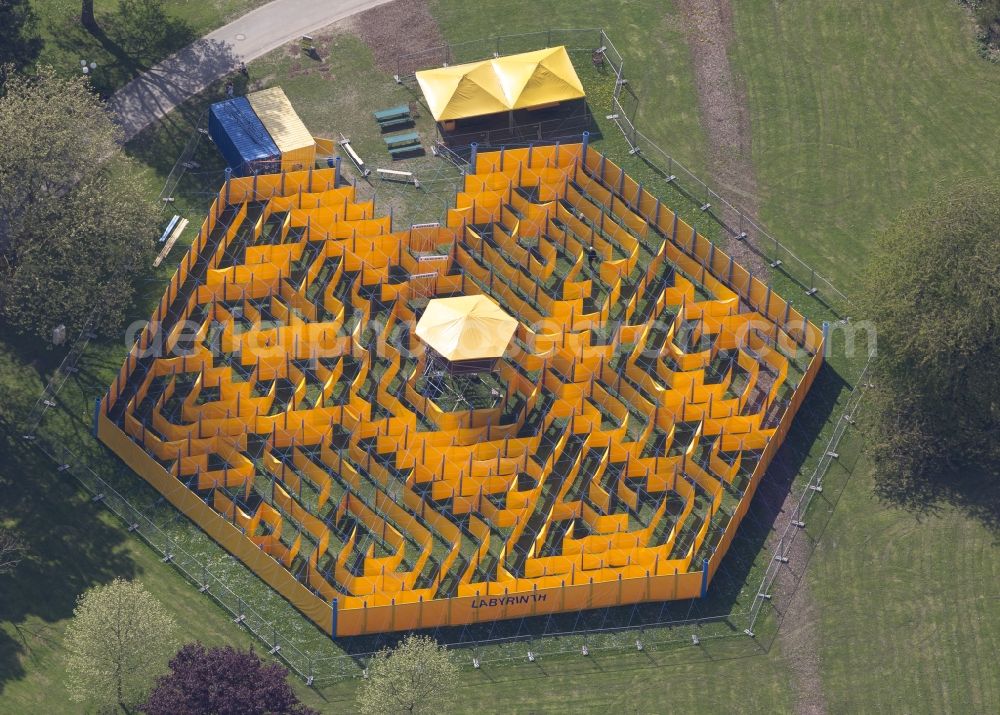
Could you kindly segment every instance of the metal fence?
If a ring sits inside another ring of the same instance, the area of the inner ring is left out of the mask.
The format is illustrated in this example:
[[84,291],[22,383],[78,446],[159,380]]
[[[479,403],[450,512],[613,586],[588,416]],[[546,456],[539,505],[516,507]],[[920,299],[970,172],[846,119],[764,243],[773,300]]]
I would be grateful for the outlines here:
[[[870,359],[847,401],[823,455],[807,483],[768,563],[750,610],[718,616],[566,631],[542,629],[532,632],[456,643],[464,649],[453,654],[463,666],[476,668],[492,663],[533,661],[542,657],[628,649],[658,649],[747,634],[752,635],[769,591],[787,558],[814,495],[822,489],[822,482],[836,453],[837,446],[860,408],[869,375]],[[63,443],[54,443],[38,433],[47,410],[56,405],[56,396],[90,343],[93,315],[25,419],[24,439],[30,440],[58,466],[58,472],[71,474],[91,495],[92,501],[103,504],[155,551],[223,609],[310,686],[360,675],[373,652],[339,656],[317,656],[294,645],[282,632],[281,625],[264,617],[212,570],[208,562],[189,553],[168,534],[89,467]],[[447,63],[482,58],[484,46],[499,54],[537,49],[540,45],[565,44],[573,51],[602,49],[604,58],[616,75],[612,114],[634,154],[640,154],[673,183],[700,202],[703,209],[722,208],[733,218],[716,218],[733,237],[748,241],[760,255],[766,255],[780,266],[791,260],[808,271],[807,292],[815,295],[818,285],[849,302],[848,297],[716,192],[640,132],[621,106],[620,95],[625,85],[624,58],[602,29],[565,29],[496,37],[446,46],[399,57],[399,70],[419,60],[422,66],[432,66],[434,56]],[[195,135],[178,160],[161,196],[167,196],[175,189],[199,139]],[[448,158],[460,167],[464,159],[448,150]]]
[[150,519],[144,510],[134,506],[105,480],[83,463],[79,457],[63,444],[52,442],[37,434],[25,434],[26,438],[31,437],[37,447],[57,465],[58,472],[72,475],[91,496],[91,501],[102,504],[118,517],[126,525],[129,532],[137,535],[152,548],[164,561],[174,566],[184,577],[217,603],[239,624],[244,627],[262,642],[270,654],[279,656],[291,670],[311,684],[315,681],[311,655],[301,651],[282,637],[278,624],[267,620],[252,608],[242,597],[231,590],[223,580],[215,575],[206,562],[188,553],[162,529]]
[[812,296],[822,290],[847,303],[851,300],[830,281],[764,229],[743,210],[728,201],[636,127],[635,118],[630,116],[621,101],[622,89],[627,86],[623,74],[619,71],[612,102],[610,118],[617,124],[630,148],[630,154],[639,156],[680,191],[688,195],[704,212],[708,212],[731,237],[745,242],[749,249],[769,263],[771,268],[780,270],[805,290],[806,294]]
[[788,563],[792,545],[806,526],[806,516],[814,495],[823,491],[823,481],[832,463],[838,456],[837,449],[849,426],[855,424],[863,399],[870,385],[870,371],[872,360],[870,356],[835,423],[834,429],[821,457],[794,507],[774,548],[774,554],[765,571],[750,609],[746,634],[752,636],[763,605],[771,599],[771,588],[782,566]]
[[[845,307],[851,306],[851,299],[831,282],[748,216],[747,212],[729,202],[637,128],[634,114],[630,117],[621,100],[623,93],[636,94],[625,78],[620,54],[614,51],[619,59],[610,117],[617,124],[629,146],[630,154],[640,157],[680,191],[696,202],[700,210],[708,212],[732,238],[745,242],[749,249],[766,261],[772,269],[779,269],[810,296],[815,296],[821,289],[844,303]],[[756,593],[750,610],[745,633],[752,636],[764,604],[770,601],[770,591],[783,565],[788,563],[792,545],[805,526],[805,518],[814,496],[822,491],[823,480],[837,454],[838,445],[850,425],[854,424],[869,385],[872,358],[870,356],[851,392],[817,465],[803,489],[782,531]],[[609,50],[614,46],[607,40]],[[826,306],[837,313],[831,305]]]
[[[361,677],[373,651],[335,656],[319,655],[296,646],[284,631],[283,624],[267,618],[227,583],[226,578],[213,571],[209,559],[192,554],[151,518],[149,510],[134,504],[97,473],[77,454],[64,443],[48,439],[40,429],[47,410],[56,407],[58,395],[68,376],[77,371],[77,366],[93,336],[88,326],[75,342],[25,421],[24,439],[30,441],[57,466],[57,473],[74,477],[90,496],[92,502],[101,504],[118,517],[130,533],[134,533],[192,584],[226,611],[234,622],[243,627],[262,643],[269,654],[281,659],[290,670],[310,685],[322,685],[348,678]],[[504,663],[533,662],[542,658],[627,650],[659,650],[726,638],[743,637],[739,627],[750,614],[749,610],[708,617],[650,621],[568,630],[551,627],[552,617],[542,627],[518,625],[517,632],[497,637],[448,639],[453,657],[461,667],[474,668]]]
[[[553,46],[565,46],[569,52],[592,51],[601,46],[605,32],[599,28],[563,28],[508,35],[498,35],[457,43],[450,43],[409,53],[398,54],[396,62],[396,81],[411,77],[417,70],[494,58],[501,55],[525,52]],[[616,50],[615,55],[620,60]]]
[[33,439],[45,414],[48,409],[56,406],[55,400],[59,392],[70,375],[76,372],[76,366],[90,342],[95,336],[92,329],[99,311],[97,304],[85,321],[83,330],[49,380],[44,386],[41,394],[28,414],[23,421],[24,437],[29,440]]
[[[703,211],[708,212],[731,237],[745,242],[749,249],[802,287],[808,295],[814,295],[821,290],[849,303],[848,297],[824,276],[766,230],[744,210],[726,199],[638,129],[634,110],[631,114],[621,100],[623,93],[636,94],[625,75],[624,57],[606,32],[600,28],[563,28],[511,35],[500,35],[458,43],[451,43],[397,56],[397,80],[411,77],[416,69],[473,61],[555,45],[565,45],[570,53],[600,51],[615,75],[615,87],[608,116],[613,119],[628,143],[632,154],[641,157],[679,190],[696,202]],[[536,133],[553,139],[552,128],[539,125],[521,126],[516,132],[498,131],[487,144],[503,142],[528,143]],[[566,135],[579,134],[575,127],[567,127]],[[449,144],[456,145],[454,136]]]
[[161,212],[173,199],[173,194],[187,170],[192,167],[192,160],[203,136],[201,127],[205,126],[207,122],[207,112],[200,117],[196,125],[199,129],[192,133],[170,171],[158,198],[160,204]]

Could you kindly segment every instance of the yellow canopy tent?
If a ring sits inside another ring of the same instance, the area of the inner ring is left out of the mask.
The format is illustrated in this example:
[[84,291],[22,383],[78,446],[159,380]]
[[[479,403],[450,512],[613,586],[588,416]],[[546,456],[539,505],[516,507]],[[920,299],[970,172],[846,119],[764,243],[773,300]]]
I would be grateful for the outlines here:
[[517,328],[518,321],[502,310],[496,302],[483,294],[430,300],[414,331],[422,341],[448,361],[487,360],[502,357]]
[[439,122],[474,117],[519,109],[527,109],[585,97],[585,93],[565,47],[559,46],[495,59],[416,72],[416,77],[433,116]]

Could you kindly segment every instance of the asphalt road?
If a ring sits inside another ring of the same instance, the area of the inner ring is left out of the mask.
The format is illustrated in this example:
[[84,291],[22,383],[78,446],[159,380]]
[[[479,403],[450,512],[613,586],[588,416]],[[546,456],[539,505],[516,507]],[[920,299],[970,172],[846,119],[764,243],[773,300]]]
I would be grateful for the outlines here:
[[241,62],[248,62],[290,41],[357,13],[384,3],[390,0],[275,0],[214,31],[167,58],[123,87],[110,99],[109,104],[124,132],[126,141],[214,82],[235,71]]

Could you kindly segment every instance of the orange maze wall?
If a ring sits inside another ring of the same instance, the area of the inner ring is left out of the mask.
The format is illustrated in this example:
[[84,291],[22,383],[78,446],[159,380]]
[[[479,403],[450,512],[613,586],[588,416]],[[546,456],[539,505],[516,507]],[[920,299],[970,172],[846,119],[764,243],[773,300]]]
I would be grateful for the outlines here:
[[[593,149],[567,145],[481,154],[444,224],[397,231],[350,187],[334,188],[332,170],[315,170],[232,180],[222,188],[197,238],[100,407],[98,428],[101,439],[176,506],[328,633],[340,636],[468,623],[705,594],[759,482],[820,366],[822,335],[815,326]],[[412,330],[428,296],[488,293],[521,323],[499,371],[493,407],[451,412],[420,391],[425,357]],[[585,246],[598,252],[598,263],[589,267]]]

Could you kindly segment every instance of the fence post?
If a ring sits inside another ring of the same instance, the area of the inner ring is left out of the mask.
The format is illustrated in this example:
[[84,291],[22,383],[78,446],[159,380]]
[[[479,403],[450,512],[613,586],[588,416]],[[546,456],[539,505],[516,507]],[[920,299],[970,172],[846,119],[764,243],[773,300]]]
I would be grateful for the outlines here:
[[779,257],[780,249],[780,245],[777,238],[775,236],[774,241],[774,260],[770,264],[771,268],[776,268],[783,264]]
[[816,293],[818,289],[815,285],[815,269],[811,267],[811,274],[810,278],[809,287],[806,291],[806,295],[812,296]]
[[102,398],[98,396],[95,400],[93,423],[93,435],[96,439],[98,437],[98,433],[99,419],[101,408]]

